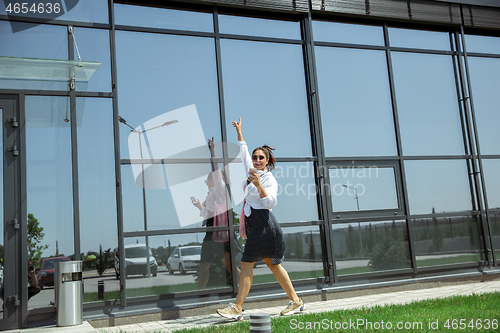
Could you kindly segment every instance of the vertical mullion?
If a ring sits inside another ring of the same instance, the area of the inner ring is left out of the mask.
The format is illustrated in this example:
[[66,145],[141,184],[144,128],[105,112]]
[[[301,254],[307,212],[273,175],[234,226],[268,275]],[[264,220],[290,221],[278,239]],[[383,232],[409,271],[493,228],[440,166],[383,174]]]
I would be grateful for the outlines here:
[[[26,132],[25,101],[25,94],[20,94],[17,101],[14,104],[14,114],[18,113],[20,128],[18,134],[20,166],[20,173],[19,177],[20,181],[20,192],[21,198],[27,198],[27,175]],[[27,218],[28,214],[27,209],[27,200],[21,200],[19,210],[20,208],[20,227],[21,237],[20,244],[21,248],[19,249],[21,258],[21,277],[19,277],[19,281],[23,281],[23,277],[28,275],[26,261],[28,257],[27,242]],[[28,312],[27,308],[28,302],[21,301],[21,327],[27,327],[28,321]],[[21,300],[27,299],[28,294],[27,290],[21,282]]]
[[114,148],[116,187],[117,228],[118,238],[118,249],[120,273],[120,304],[123,308],[127,305],[126,296],[126,279],[125,274],[122,274],[125,266],[125,257],[123,227],[123,209],[122,196],[121,173],[120,148],[119,116],[118,101],[117,78],[116,55],[115,35],[114,12],[114,0],[109,0],[108,7],[110,31],[109,30],[110,37],[111,73],[112,77],[113,111]]
[[[76,84],[74,85],[70,84],[70,112],[71,144],[72,175],[73,199],[73,215],[74,237],[74,250],[75,260],[81,260],[80,241],[80,230],[79,207],[79,193],[78,170],[78,160],[77,137],[77,126],[76,103]],[[68,60],[74,60],[74,35],[73,26],[68,26]]]
[[418,269],[416,261],[416,255],[413,241],[414,241],[411,221],[410,216],[410,210],[407,189],[405,169],[402,145],[401,132],[399,124],[399,120],[397,103],[392,62],[390,43],[387,23],[384,23],[383,29],[386,53],[387,64],[391,97],[393,112],[397,147],[400,167],[402,187],[402,192],[397,194],[403,196],[404,210],[407,217],[407,231],[410,255],[414,275],[418,273]]
[[309,109],[311,136],[313,155],[317,157],[317,168],[315,168],[316,176],[316,185],[318,188],[318,210],[324,223],[320,230],[324,237],[323,245],[326,253],[323,254],[324,265],[329,282],[337,283],[337,275],[332,243],[333,238],[331,225],[332,213],[331,201],[325,185],[326,173],[328,169],[326,163],[322,132],[317,77],[315,62],[314,41],[312,27],[312,1],[309,0],[309,8],[308,15],[303,20],[303,37],[305,40],[304,50],[306,81]]
[[[472,121],[472,128],[474,132],[475,146],[477,154],[476,156],[478,164],[479,170],[474,174],[477,186],[477,191],[479,197],[482,193],[482,198],[484,201],[484,206],[480,203],[481,218],[483,229],[483,237],[485,245],[487,259],[491,268],[492,263],[488,254],[491,253],[493,257],[493,261],[496,265],[496,257],[495,253],[492,249],[492,236],[490,219],[489,214],[487,196],[483,171],[477,125],[475,117],[475,113],[469,68],[463,25],[461,25],[461,35],[464,59],[465,71],[466,78],[469,96],[470,113],[470,117]],[[476,162],[474,157],[474,166],[476,166]],[[482,203],[480,196],[478,201]],[[484,215],[486,215],[486,221],[484,221]],[[486,229],[488,230],[488,234],[486,236]],[[479,185],[481,185],[481,190],[480,192]],[[489,238],[489,242],[485,241]]]
[[230,178],[228,147],[227,143],[228,139],[226,121],[224,95],[222,69],[221,53],[220,38],[218,16],[218,10],[217,6],[213,6],[213,14],[214,41],[216,61],[217,80],[218,86],[219,109],[220,113],[221,134],[223,161],[223,167],[225,176],[226,192],[226,213],[228,216],[228,222],[231,265],[231,275],[232,279],[233,293],[238,293],[238,283],[239,285],[237,269],[238,270],[236,262],[236,250],[234,246],[235,237],[233,216],[231,202],[231,193],[230,188],[227,182]]

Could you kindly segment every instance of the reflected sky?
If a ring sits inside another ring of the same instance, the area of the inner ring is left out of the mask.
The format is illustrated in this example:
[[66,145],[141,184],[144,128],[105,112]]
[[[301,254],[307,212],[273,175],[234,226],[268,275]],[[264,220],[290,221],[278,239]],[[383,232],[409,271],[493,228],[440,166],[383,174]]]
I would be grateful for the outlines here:
[[498,130],[500,123],[500,114],[499,110],[500,100],[500,95],[497,90],[500,85],[500,59],[487,58],[469,57],[468,59],[470,70],[470,75],[472,86],[472,94],[478,131],[480,148],[482,154],[500,154],[500,131]]
[[451,50],[449,33],[445,32],[427,31],[410,29],[390,28],[388,29],[389,35],[390,46],[397,47],[440,50],[447,51]]
[[333,42],[355,44],[361,44],[383,46],[384,42],[383,28],[380,26],[375,26],[351,24],[321,21],[313,21],[313,35],[315,41]]
[[194,12],[170,9],[158,8],[142,6],[136,6],[121,4],[114,4],[115,18],[115,24],[120,25],[140,26],[157,28],[209,32],[213,32],[213,18],[211,13]]
[[[254,147],[266,144],[277,149],[273,152],[277,156],[281,157],[312,156],[311,148],[307,100],[302,53],[301,45],[295,45],[229,40],[221,40],[221,45],[225,109],[228,131],[228,141],[237,143],[237,134],[231,126],[231,121],[242,118],[242,132],[250,150]],[[282,135],[282,133],[293,133],[293,135]]]
[[[213,136],[216,141],[220,142],[220,123],[217,78],[215,64],[215,51],[213,39],[206,38],[148,34],[149,33],[122,32],[117,31],[116,35],[117,43],[117,62],[119,93],[119,114],[131,127],[135,128],[159,116],[186,106],[195,105],[202,128],[205,144],[207,139]],[[164,128],[172,134],[180,135],[175,141],[165,142],[148,142],[152,145],[170,145],[174,150],[176,145],[181,144],[186,147],[194,148],[200,146],[199,139],[199,133],[195,133],[191,136],[189,130],[189,123],[181,122]],[[121,155],[123,159],[129,158],[128,142],[131,129],[121,123],[120,131]],[[208,157],[208,148],[205,155],[200,157]],[[144,125],[144,130],[151,128]],[[156,156],[156,158],[162,158],[167,156]],[[156,134],[150,131],[151,137]]]
[[397,102],[403,149],[404,155],[443,155],[464,154],[464,146],[452,60],[452,56],[392,52],[392,58]]
[[399,207],[396,188],[394,168],[386,167],[367,167],[352,167],[348,168],[336,167],[329,170],[330,184],[330,189],[333,207],[333,212],[347,211],[389,209],[398,209]]
[[321,116],[326,156],[386,156],[397,155],[393,115],[385,52],[381,51],[348,49],[325,47],[316,47],[315,51],[320,101]]
[[227,15],[218,15],[219,25],[219,32],[225,34],[234,34],[252,36],[281,38],[294,39],[301,39],[301,31],[299,22],[267,19],[255,18]]
[[[111,67],[109,41],[109,32],[101,29],[93,29],[74,27],[74,34],[78,44],[78,50],[83,61],[96,61],[101,63],[100,65],[89,81],[87,86],[85,86],[83,90],[91,91],[111,91]],[[75,60],[78,60],[78,52],[74,49]],[[82,90],[79,86],[77,82],[77,90]]]
[[500,166],[500,160],[489,160],[483,159],[482,161],[487,193],[488,199],[488,205],[490,209],[500,209],[500,178],[499,174]]
[[496,54],[500,54],[500,38],[498,37],[483,36],[471,35],[465,35],[465,40],[467,52],[487,53]]
[[468,172],[465,160],[441,160],[439,161],[405,161],[405,165],[406,179],[410,209],[410,214],[431,214],[434,209],[436,213],[465,211],[472,209],[470,189],[468,179]]

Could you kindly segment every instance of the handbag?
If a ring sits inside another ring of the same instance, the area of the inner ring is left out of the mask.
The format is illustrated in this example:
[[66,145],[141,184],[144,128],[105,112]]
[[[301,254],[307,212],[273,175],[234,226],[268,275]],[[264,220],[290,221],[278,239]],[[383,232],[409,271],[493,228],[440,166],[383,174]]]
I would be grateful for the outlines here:
[[[213,226],[228,226],[227,208],[225,204],[219,204],[215,201],[214,210],[214,222]],[[225,230],[217,230],[212,233],[212,239],[217,242],[229,242],[229,231]]]

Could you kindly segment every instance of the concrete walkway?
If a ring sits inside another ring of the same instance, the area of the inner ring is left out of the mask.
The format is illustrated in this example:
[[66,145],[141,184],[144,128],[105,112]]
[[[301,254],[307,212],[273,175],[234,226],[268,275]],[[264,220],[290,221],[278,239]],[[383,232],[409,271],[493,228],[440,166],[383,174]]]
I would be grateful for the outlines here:
[[[500,279],[490,281],[469,283],[424,289],[385,293],[361,296],[324,301],[311,302],[307,303],[307,308],[306,313],[315,313],[345,309],[349,309],[365,307],[371,307],[376,305],[401,304],[428,299],[446,297],[457,295],[468,295],[476,293],[500,292]],[[41,328],[35,328],[19,330],[5,331],[7,333],[110,333],[115,333],[172,332],[180,329],[225,324],[233,322],[221,317],[216,314],[211,314],[177,319],[142,323],[95,329],[87,322],[77,326],[65,327],[48,326]],[[268,313],[274,316],[278,316],[281,310],[287,305],[285,300],[282,306],[248,310],[244,311],[244,319],[249,320],[251,314],[260,313]],[[221,308],[226,306],[226,304],[221,304]],[[293,315],[290,319],[299,317]]]
[[[360,308],[361,307],[371,307],[376,305],[399,304],[409,303],[415,301],[459,295],[469,295],[475,293],[484,293],[500,291],[500,280],[494,281],[482,282],[440,287],[426,289],[395,292],[333,300],[308,303],[306,313],[314,313],[344,309]],[[101,333],[116,333],[121,332],[132,333],[155,332],[170,332],[181,329],[222,324],[233,322],[221,317],[216,314],[177,319],[144,323],[97,329]],[[250,310],[244,311],[244,319],[249,320],[251,314],[258,313],[268,313],[274,316],[279,316],[280,311],[284,309],[287,304],[282,305],[284,306]],[[221,304],[221,308],[226,306]]]

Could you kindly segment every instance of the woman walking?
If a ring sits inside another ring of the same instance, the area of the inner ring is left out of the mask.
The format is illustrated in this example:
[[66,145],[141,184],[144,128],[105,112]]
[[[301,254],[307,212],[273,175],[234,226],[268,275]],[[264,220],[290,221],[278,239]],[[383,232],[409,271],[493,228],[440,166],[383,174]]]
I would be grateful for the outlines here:
[[241,116],[238,122],[234,121],[232,123],[237,132],[241,155],[245,169],[248,174],[248,180],[244,183],[245,199],[242,213],[240,217],[240,223],[244,220],[245,231],[247,236],[244,252],[241,261],[241,268],[239,288],[235,303],[230,303],[227,308],[217,310],[218,314],[228,319],[243,320],[242,306],[250,290],[253,278],[253,267],[255,262],[262,259],[270,269],[275,277],[290,299],[288,306],[282,311],[280,315],[291,315],[298,311],[304,311],[306,307],[302,300],[298,298],[287,272],[281,265],[285,251],[285,243],[283,233],[271,210],[277,205],[277,195],[278,185],[276,180],[270,171],[274,169],[275,159],[272,153],[273,148],[266,146],[255,148],[250,156],[248,149],[241,132]]

